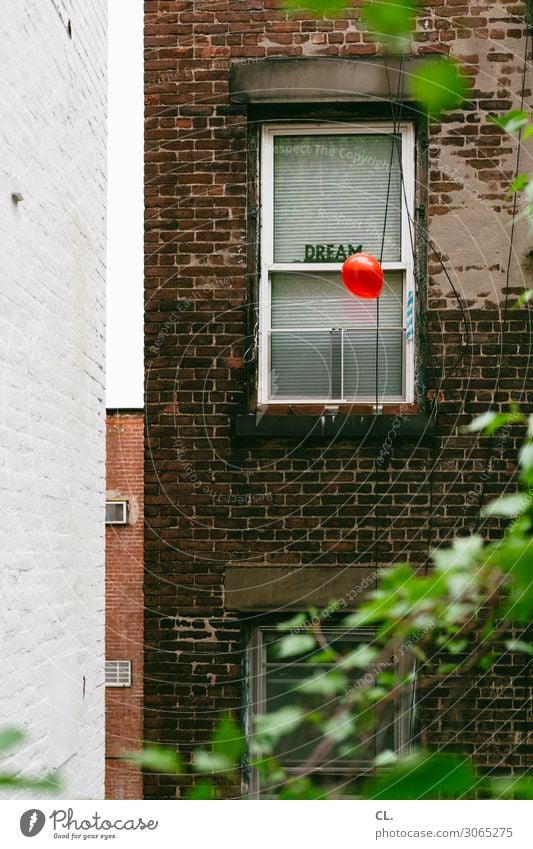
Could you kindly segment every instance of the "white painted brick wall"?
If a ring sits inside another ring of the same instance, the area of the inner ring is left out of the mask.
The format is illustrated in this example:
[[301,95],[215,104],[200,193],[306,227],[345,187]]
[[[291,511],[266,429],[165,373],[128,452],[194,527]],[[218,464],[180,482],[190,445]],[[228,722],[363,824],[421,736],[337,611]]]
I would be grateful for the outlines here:
[[[33,774],[60,767],[65,781],[64,798],[103,797],[104,755],[104,536],[103,513],[105,483],[104,334],[107,0],[0,0],[1,57],[0,62],[0,379],[1,397],[0,534],[2,600],[0,612],[0,727],[11,723],[27,731],[27,746],[7,764]],[[19,191],[25,199],[16,206],[10,196]],[[30,799],[28,790],[17,794]]]

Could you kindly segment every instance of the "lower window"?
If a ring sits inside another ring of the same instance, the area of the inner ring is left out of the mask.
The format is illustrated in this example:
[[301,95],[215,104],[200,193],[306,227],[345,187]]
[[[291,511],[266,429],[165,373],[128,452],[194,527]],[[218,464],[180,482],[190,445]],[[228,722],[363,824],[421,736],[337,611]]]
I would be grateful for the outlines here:
[[[333,714],[342,695],[309,693],[302,688],[303,682],[315,676],[325,675],[335,667],[334,662],[324,662],[323,647],[284,659],[279,657],[279,645],[288,632],[277,630],[275,625],[269,624],[255,629],[251,635],[248,654],[249,714],[247,724],[251,729],[255,716],[274,713],[287,706],[296,705],[303,709],[307,721],[282,736],[271,755],[284,769],[288,777],[298,775],[302,767],[321,741],[321,728],[324,719]],[[330,796],[357,796],[357,784],[373,773],[375,757],[386,751],[400,753],[408,748],[413,714],[413,689],[404,688],[399,696],[382,704],[379,708],[369,707],[362,727],[334,745],[324,758],[319,759],[312,768],[313,783]],[[322,627],[327,643],[343,658],[359,647],[372,644],[374,632],[367,629],[344,630],[338,627]],[[276,796],[276,787],[261,779],[258,770],[250,769],[248,795],[267,798]],[[380,672],[393,671],[405,673],[410,671],[408,659],[397,652],[380,666]],[[366,675],[359,667],[347,673],[356,682]],[[375,681],[374,671],[368,672],[370,684]],[[321,722],[312,721],[320,710]]]

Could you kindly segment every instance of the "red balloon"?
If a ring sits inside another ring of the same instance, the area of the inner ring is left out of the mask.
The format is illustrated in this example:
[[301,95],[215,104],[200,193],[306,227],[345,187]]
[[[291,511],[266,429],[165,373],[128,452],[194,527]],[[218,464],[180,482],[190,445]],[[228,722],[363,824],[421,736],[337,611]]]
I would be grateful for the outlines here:
[[384,282],[384,275],[382,267],[376,258],[368,254],[360,253],[349,255],[343,264],[341,271],[342,282],[351,294],[366,299],[374,299],[380,296]]

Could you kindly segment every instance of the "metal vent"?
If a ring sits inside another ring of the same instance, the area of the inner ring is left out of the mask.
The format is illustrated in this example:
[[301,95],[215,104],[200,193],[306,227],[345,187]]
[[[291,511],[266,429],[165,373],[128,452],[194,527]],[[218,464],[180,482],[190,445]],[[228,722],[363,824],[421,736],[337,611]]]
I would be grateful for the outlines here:
[[128,512],[128,500],[113,500],[111,501],[106,501],[106,511],[105,524],[116,524],[123,525],[127,524]]
[[127,687],[131,686],[131,661],[127,660],[111,660],[105,662],[105,682],[106,686],[115,687]]

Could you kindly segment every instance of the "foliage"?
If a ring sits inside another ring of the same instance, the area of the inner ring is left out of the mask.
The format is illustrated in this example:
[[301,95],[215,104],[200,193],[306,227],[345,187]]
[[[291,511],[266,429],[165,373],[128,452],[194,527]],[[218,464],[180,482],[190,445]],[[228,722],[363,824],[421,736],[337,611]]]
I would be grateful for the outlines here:
[[[58,796],[61,790],[60,778],[58,772],[52,772],[41,778],[36,778],[18,775],[7,771],[0,771],[0,787],[13,790],[30,790],[36,793],[44,793]],[[0,731],[0,757],[6,757],[12,754],[14,750],[23,744],[25,739],[25,734],[17,728],[6,727]]]
[[415,99],[431,117],[437,117],[443,112],[460,105],[467,95],[468,91],[467,79],[458,64],[450,59],[444,58],[429,60],[421,64],[412,80],[412,91]]
[[364,5],[361,13],[363,21],[367,24],[368,30],[387,45],[390,49],[404,51],[410,42],[410,35],[413,28],[416,11],[419,6],[418,0],[402,0],[395,2],[379,0],[374,1]]

